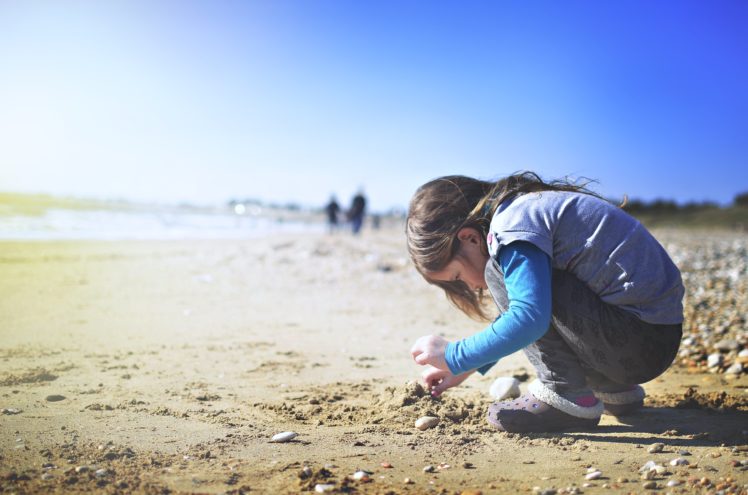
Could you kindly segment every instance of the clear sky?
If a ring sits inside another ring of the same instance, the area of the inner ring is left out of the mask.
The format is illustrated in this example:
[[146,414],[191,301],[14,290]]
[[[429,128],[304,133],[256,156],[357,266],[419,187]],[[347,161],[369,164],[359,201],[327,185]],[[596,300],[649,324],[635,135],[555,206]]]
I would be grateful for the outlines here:
[[236,196],[317,205],[336,193],[344,205],[361,185],[376,210],[405,205],[417,185],[437,176],[454,173],[492,178],[523,169],[535,170],[548,179],[567,175],[597,178],[597,190],[609,196],[728,202],[748,185],[748,1],[623,1],[615,2],[262,0],[258,1],[67,1],[1,0],[0,5],[0,190],[168,201],[219,202]]

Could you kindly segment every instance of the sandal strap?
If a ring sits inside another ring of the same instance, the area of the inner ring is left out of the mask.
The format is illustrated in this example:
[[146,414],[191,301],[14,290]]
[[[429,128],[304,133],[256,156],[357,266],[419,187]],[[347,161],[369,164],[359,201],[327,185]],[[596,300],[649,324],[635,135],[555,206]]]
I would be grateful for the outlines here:
[[639,402],[644,399],[645,393],[642,387],[637,385],[636,387],[629,391],[617,392],[604,392],[594,391],[595,396],[607,404],[621,405]]
[[557,409],[565,413],[579,418],[592,419],[599,418],[605,409],[602,401],[598,400],[596,405],[586,407],[578,405],[569,400],[564,398],[548,387],[539,380],[535,379],[529,386],[528,389],[536,398]]

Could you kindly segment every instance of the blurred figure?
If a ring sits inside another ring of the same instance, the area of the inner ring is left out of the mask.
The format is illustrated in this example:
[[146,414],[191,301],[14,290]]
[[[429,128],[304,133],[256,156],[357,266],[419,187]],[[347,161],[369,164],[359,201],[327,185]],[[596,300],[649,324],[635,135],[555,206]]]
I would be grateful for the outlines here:
[[334,233],[338,226],[338,215],[341,209],[336,199],[335,195],[332,195],[329,202],[325,207],[325,209],[327,216],[329,231],[330,233]]
[[352,198],[352,203],[347,215],[352,227],[352,231],[354,235],[358,234],[362,226],[365,213],[366,204],[366,200],[361,191],[360,191]]

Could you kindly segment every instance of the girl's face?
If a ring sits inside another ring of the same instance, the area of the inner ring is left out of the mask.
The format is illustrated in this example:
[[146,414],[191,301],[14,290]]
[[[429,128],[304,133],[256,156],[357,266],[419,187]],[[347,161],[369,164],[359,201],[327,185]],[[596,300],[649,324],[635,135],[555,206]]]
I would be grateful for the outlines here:
[[429,278],[436,281],[461,281],[468,285],[472,290],[487,289],[484,273],[486,264],[490,260],[481,235],[476,229],[465,227],[458,232],[458,238],[460,246],[456,254],[443,270],[429,274]]

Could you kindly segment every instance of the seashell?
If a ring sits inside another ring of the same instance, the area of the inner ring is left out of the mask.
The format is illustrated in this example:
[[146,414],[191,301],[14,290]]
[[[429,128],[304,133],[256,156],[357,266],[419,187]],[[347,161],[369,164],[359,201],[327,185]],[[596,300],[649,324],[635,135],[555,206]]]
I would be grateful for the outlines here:
[[316,484],[315,487],[315,492],[318,493],[322,493],[329,492],[335,489],[335,485],[333,484]]
[[592,472],[585,475],[585,479],[590,480],[594,480],[598,479],[602,476],[602,472],[598,470]]
[[669,487],[679,486],[681,483],[679,480],[675,479],[671,479],[665,484]]
[[288,442],[294,439],[294,438],[299,435],[295,432],[288,431],[286,432],[282,432],[277,434],[272,437],[270,441],[274,443],[281,443]]
[[509,398],[519,397],[520,393],[520,381],[513,377],[498,377],[491,385],[489,391],[490,396],[495,400],[503,400]]
[[415,421],[415,426],[420,430],[424,430],[432,428],[439,424],[439,418],[432,416],[424,416]]

